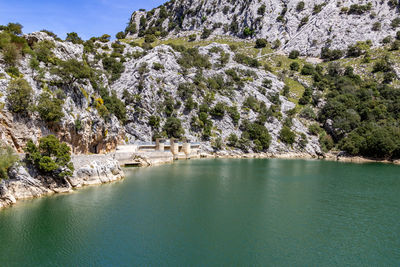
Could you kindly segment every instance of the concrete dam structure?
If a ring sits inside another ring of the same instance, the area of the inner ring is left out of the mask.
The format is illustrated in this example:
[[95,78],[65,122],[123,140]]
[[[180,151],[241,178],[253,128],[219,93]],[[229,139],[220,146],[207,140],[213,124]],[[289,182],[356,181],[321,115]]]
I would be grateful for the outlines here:
[[154,165],[173,162],[175,160],[198,158],[200,157],[200,143],[192,143],[188,140],[181,142],[179,140],[172,138],[168,140],[159,138],[154,142],[143,142],[127,145],[118,146],[114,157],[119,161],[121,166],[133,166]]

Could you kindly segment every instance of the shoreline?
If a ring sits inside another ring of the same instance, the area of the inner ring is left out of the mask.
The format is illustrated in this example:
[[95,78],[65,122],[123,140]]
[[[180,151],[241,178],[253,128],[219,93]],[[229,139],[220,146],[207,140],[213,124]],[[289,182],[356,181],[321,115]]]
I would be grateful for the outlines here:
[[[30,175],[20,167],[14,171],[16,176],[20,175],[19,179],[15,179],[3,180],[0,184],[0,210],[14,205],[20,200],[32,199],[57,194],[63,194],[72,193],[81,188],[91,186],[100,185],[119,181],[125,179],[125,174],[122,168],[123,163],[114,159],[115,153],[99,155],[74,155],[73,160],[78,167],[73,176],[67,179],[69,186],[59,186],[52,184],[47,184],[40,180],[24,177]],[[330,153],[323,156],[313,155],[306,153],[296,153],[292,152],[279,154],[269,153],[238,153],[223,151],[211,153],[203,152],[194,157],[168,160],[158,158],[146,159],[142,158],[143,164],[136,167],[146,167],[157,166],[167,164],[172,164],[177,160],[202,159],[265,159],[320,160],[359,164],[368,163],[379,163],[400,165],[400,160],[393,161],[360,157],[354,157],[340,156],[336,154]]]
[[379,159],[375,159],[356,156],[353,157],[349,156],[341,156],[332,153],[328,153],[323,156],[313,155],[306,153],[297,153],[293,152],[278,154],[260,152],[262,153],[241,153],[217,152],[212,154],[208,153],[202,153],[200,158],[210,158],[233,159],[294,159],[317,160],[334,161],[346,163],[354,163],[358,164],[367,163],[380,163],[389,164],[400,165],[400,159],[395,160]]

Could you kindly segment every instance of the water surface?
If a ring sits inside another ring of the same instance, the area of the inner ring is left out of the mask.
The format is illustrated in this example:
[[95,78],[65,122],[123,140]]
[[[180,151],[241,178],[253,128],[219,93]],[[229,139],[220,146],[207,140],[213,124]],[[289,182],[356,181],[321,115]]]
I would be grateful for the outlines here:
[[0,211],[0,266],[232,266],[400,266],[400,166],[377,164],[351,164],[334,162],[274,159],[270,160],[207,160],[181,161],[171,165],[129,170],[125,180],[112,184],[85,188],[72,194],[54,196],[21,202],[12,208]]

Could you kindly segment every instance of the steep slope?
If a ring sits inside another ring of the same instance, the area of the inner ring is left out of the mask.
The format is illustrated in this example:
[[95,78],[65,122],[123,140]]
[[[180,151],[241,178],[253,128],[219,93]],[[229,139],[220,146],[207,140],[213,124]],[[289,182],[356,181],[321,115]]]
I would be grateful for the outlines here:
[[[41,31],[23,37],[32,47],[33,51],[22,56],[12,68],[3,63],[0,69],[2,78],[0,82],[1,101],[3,108],[0,112],[1,120],[1,139],[21,152],[28,139],[38,140],[42,136],[52,133],[71,145],[75,153],[97,153],[111,150],[120,142],[150,141],[157,136],[187,138],[193,141],[202,141],[204,150],[222,149],[227,142],[234,148],[244,151],[267,151],[275,153],[304,152],[313,155],[320,153],[318,138],[308,134],[307,127],[292,114],[296,105],[279,94],[285,84],[273,74],[260,68],[259,62],[243,54],[233,52],[228,45],[216,43],[197,48],[161,45],[147,51],[135,45],[104,40],[87,41],[84,45],[57,40]],[[16,112],[12,99],[11,89],[14,83],[25,79],[33,90],[32,108],[23,113]],[[49,101],[62,108],[62,117],[55,121],[48,121],[43,108],[43,95],[48,95]],[[32,69],[32,60],[41,55],[40,47],[46,43],[51,44],[47,50],[48,58],[39,60],[39,65]],[[290,128],[291,141],[287,144],[278,139],[284,124]],[[87,73],[80,70],[87,69]]]
[[174,0],[148,12],[140,11],[133,13],[130,23],[126,30],[129,37],[138,37],[150,34],[165,36],[189,35],[197,32],[205,37],[209,35],[226,35],[251,39],[264,38],[273,43],[286,53],[292,50],[298,50],[304,55],[319,56],[322,47],[343,50],[359,41],[371,40],[374,46],[380,46],[383,39],[388,36],[395,36],[399,24],[398,17],[399,13],[397,1],[385,1],[377,0],[367,1],[351,0],[342,2],[322,0],[313,1],[283,0],[244,0],[228,1],[206,0],[202,1],[184,0]]

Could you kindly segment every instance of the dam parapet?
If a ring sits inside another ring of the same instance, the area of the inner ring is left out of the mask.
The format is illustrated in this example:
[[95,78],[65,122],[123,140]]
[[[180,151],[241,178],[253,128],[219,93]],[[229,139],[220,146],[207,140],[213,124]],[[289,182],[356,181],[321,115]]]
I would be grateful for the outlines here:
[[200,143],[192,142],[189,140],[180,141],[176,139],[172,138],[168,140],[159,138],[154,142],[138,142],[134,144],[124,145],[118,146],[114,156],[119,162],[121,166],[143,166],[154,165],[173,162],[175,160],[198,158],[200,157]]

